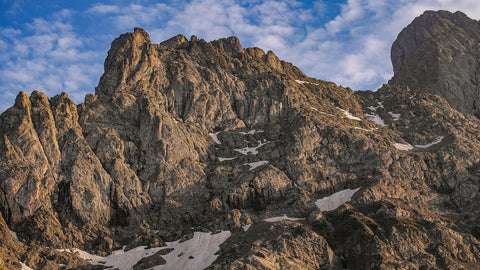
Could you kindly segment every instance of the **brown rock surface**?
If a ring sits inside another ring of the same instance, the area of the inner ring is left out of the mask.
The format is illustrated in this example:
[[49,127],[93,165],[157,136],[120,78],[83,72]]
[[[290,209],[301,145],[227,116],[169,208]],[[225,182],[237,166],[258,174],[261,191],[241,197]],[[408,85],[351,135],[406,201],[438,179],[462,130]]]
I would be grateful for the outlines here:
[[390,83],[407,86],[411,88],[443,96],[452,106],[462,112],[480,116],[480,67],[479,63],[480,57],[480,22],[469,18],[461,12],[452,13],[447,11],[427,11],[417,18],[399,34],[391,49],[391,57],[395,74]]
[[[113,42],[105,63],[105,70],[94,95],[87,95],[83,104],[75,105],[65,93],[49,99],[39,92],[19,94],[14,106],[0,116],[0,209],[8,227],[18,232],[20,241],[30,246],[25,251],[20,243],[14,243],[9,252],[29,265],[47,269],[62,263],[72,267],[87,267],[82,259],[46,248],[78,248],[104,255],[125,245],[130,248],[140,245],[153,247],[191,235],[193,231],[232,230],[233,236],[223,244],[218,259],[210,268],[277,269],[283,267],[294,269],[364,269],[475,268],[479,263],[480,203],[480,119],[455,109],[444,98],[410,87],[386,85],[376,92],[359,92],[305,76],[299,69],[258,48],[243,48],[235,37],[209,42],[193,37],[189,40],[180,35],[159,44],[152,44],[146,31],[136,28],[134,32],[122,35]],[[351,201],[333,211],[320,212],[315,205],[316,200],[347,188],[360,188]],[[262,222],[264,218],[284,215],[308,218],[303,221]],[[157,257],[140,261],[137,267],[149,267],[162,259]],[[398,149],[398,143],[410,146],[409,150]],[[253,222],[247,233],[241,227]]]

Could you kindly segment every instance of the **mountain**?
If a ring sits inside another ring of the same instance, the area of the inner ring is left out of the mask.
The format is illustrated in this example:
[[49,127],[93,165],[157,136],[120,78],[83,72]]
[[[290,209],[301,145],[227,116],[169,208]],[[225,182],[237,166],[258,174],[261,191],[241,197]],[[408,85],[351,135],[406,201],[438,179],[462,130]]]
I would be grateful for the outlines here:
[[412,88],[434,94],[439,94],[447,100],[453,107],[462,112],[480,116],[480,22],[469,18],[461,12],[452,13],[445,11],[434,12],[427,11],[402,30],[392,47],[391,56],[395,76],[389,83],[408,86]]
[[[259,48],[243,48],[236,37],[207,42],[194,36],[188,39],[181,34],[159,44],[153,44],[145,30],[135,28],[133,33],[126,33],[114,40],[105,62],[105,71],[93,94],[87,95],[83,104],[75,105],[66,93],[50,98],[35,90],[30,96],[20,91],[13,106],[0,115],[0,221],[0,257],[5,267],[20,268],[21,263],[37,269],[101,269],[108,266],[134,269],[165,268],[255,269],[475,269],[480,263],[480,119],[455,105],[444,90],[434,91],[437,80],[432,79],[427,88],[403,84],[399,78],[410,59],[394,62],[395,75],[391,82],[376,91],[355,92],[335,84],[307,77],[298,68]],[[415,21],[437,16],[454,21],[457,16],[441,11],[424,13]],[[409,25],[399,36],[392,50],[392,60],[397,45],[408,36]],[[425,74],[413,71],[419,82]]]

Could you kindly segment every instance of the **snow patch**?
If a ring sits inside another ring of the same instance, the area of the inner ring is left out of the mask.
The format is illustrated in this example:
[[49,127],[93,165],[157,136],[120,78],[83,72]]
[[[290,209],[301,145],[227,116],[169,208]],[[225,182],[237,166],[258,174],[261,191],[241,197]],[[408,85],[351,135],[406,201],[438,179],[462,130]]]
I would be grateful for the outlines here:
[[333,114],[327,113],[321,111],[319,112],[325,115],[334,116]]
[[409,144],[395,143],[394,146],[396,148],[399,150],[408,151],[414,149],[414,147],[413,146]]
[[248,224],[243,226],[242,227],[244,231],[244,232],[249,231],[247,230],[251,227],[252,223]]
[[21,267],[22,265],[21,270],[33,270],[33,269],[29,267],[25,264],[22,262],[21,263]]
[[400,150],[408,151],[413,149],[416,148],[420,148],[425,149],[437,144],[441,142],[444,138],[444,136],[437,136],[435,140],[430,143],[423,145],[416,145],[412,146],[411,144],[406,144],[396,143],[395,142],[394,147]]
[[425,149],[430,147],[441,142],[443,140],[444,136],[438,136],[435,140],[428,144],[424,145],[413,145],[418,148],[422,148]]
[[259,162],[245,163],[242,165],[249,165],[250,167],[249,171],[251,171],[255,169],[256,169],[256,168],[268,163],[270,161],[257,161]]
[[354,127],[354,129],[362,130],[365,131],[370,132],[376,129],[373,128],[369,129],[367,129],[359,127]]
[[217,144],[221,144],[221,142],[218,138],[218,134],[221,132],[217,132],[215,133],[209,133],[209,134]]
[[233,160],[237,158],[237,157],[228,158],[218,157],[218,159],[220,162]]
[[344,113],[346,117],[347,118],[352,120],[361,121],[363,120],[359,118],[354,116],[347,110],[342,109],[337,107],[337,109],[338,109]]
[[373,115],[366,114],[372,121],[378,125],[383,126],[387,126],[384,122],[382,118],[377,114]]
[[12,236],[13,237],[16,239],[18,239],[16,232],[15,232],[11,230],[10,229],[10,233]]
[[265,131],[261,130],[256,131],[258,130],[251,130],[247,132],[239,132],[240,134],[247,135],[251,134],[252,135],[256,133],[262,133]]
[[276,222],[284,220],[296,221],[301,220],[305,220],[305,218],[294,218],[288,217],[285,213],[283,216],[267,218],[268,219],[264,219],[264,221],[271,222]]
[[[131,269],[141,259],[152,255],[160,250],[168,248],[173,248],[174,250],[167,254],[161,256],[166,260],[166,264],[153,267],[152,269],[202,269],[206,268],[219,256],[214,254],[220,249],[220,245],[232,234],[228,231],[224,231],[214,234],[199,232],[195,232],[192,239],[180,243],[180,240],[172,242],[166,242],[167,247],[147,248],[144,246],[139,246],[126,252],[124,249],[113,251],[111,255],[104,257],[93,255],[81,250],[75,248],[71,249],[59,249],[60,252],[66,252],[75,253],[80,257],[88,261],[92,265],[102,265],[108,268],[117,268],[120,270],[126,270]],[[27,270],[31,268],[24,268]]]
[[383,103],[384,102],[377,101],[378,106],[372,106],[366,107],[370,110],[376,112],[378,108],[384,108]]
[[172,252],[162,256],[167,262],[166,264],[154,267],[155,270],[168,269],[182,269],[187,270],[204,269],[211,265],[219,255],[214,254],[220,250],[220,245],[228,238],[231,236],[230,231],[223,231],[219,233],[214,234],[199,232],[195,232],[192,239],[180,243],[180,240],[172,242],[167,242],[167,248],[175,248]]
[[253,155],[257,155],[258,153],[258,148],[259,148],[268,143],[270,142],[268,141],[266,141],[262,143],[261,141],[258,141],[259,145],[255,147],[247,147],[239,149],[233,149],[233,150],[238,152],[244,155],[253,154]]
[[310,109],[325,115],[334,116],[333,114],[327,113],[326,112],[320,111],[318,109],[314,107],[310,107]]
[[391,116],[393,120],[393,121],[397,121],[401,119],[400,118],[401,114],[399,113],[397,114],[392,112],[388,112]]
[[299,84],[307,84],[318,85],[320,84],[314,83],[309,82],[307,81],[295,80],[293,80]]
[[346,189],[335,193],[329,196],[319,199],[315,202],[316,206],[322,211],[331,211],[336,209],[343,204],[350,201],[352,197],[360,188],[359,188],[351,190],[352,189]]
[[[66,252],[70,253],[75,254],[81,258],[91,263],[98,261],[103,261],[106,257],[97,256],[76,248],[72,248],[68,249],[57,249],[57,251],[62,252]],[[115,251],[111,253],[113,254],[117,251]],[[119,250],[122,251],[124,250]]]

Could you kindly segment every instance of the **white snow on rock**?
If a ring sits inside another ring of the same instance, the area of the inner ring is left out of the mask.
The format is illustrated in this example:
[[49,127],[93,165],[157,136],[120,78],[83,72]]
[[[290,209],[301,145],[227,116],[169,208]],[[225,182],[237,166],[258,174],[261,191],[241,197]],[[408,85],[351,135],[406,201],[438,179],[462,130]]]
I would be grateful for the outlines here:
[[295,80],[293,80],[299,84],[303,84],[307,83],[308,84],[318,85],[320,84],[314,83],[309,82],[307,81]]
[[242,165],[246,165],[250,166],[249,171],[251,171],[255,169],[256,169],[256,168],[268,163],[270,161],[257,161],[259,162],[245,163]]
[[258,130],[251,130],[247,132],[238,132],[241,134],[246,135],[258,133],[262,133],[265,131],[261,130],[256,131]]
[[437,144],[441,142],[444,138],[444,136],[438,136],[435,140],[430,143],[423,145],[416,145],[412,146],[411,144],[407,144],[395,143],[394,146],[397,149],[406,151],[411,150],[415,148],[420,148],[425,149]]
[[308,83],[310,82],[305,81],[297,80],[294,81],[300,84]]
[[130,269],[141,259],[152,255],[159,251],[161,248],[158,247],[149,249],[145,246],[140,246],[133,249],[127,251],[126,252],[124,248],[119,250],[113,251],[109,256],[103,257],[87,253],[87,252],[75,248],[71,249],[59,249],[58,251],[62,252],[66,252],[75,253],[80,257],[86,260],[92,265],[101,265],[112,268],[117,268],[121,270],[126,269],[124,270]]
[[346,189],[335,193],[329,196],[319,199],[315,202],[316,206],[322,211],[331,211],[336,209],[343,204],[350,201],[352,197],[360,188],[359,188],[351,190],[352,189]]
[[255,147],[247,147],[239,149],[233,149],[233,150],[238,152],[244,155],[253,154],[253,155],[257,155],[258,154],[258,150],[257,149],[268,143],[269,143],[269,141],[265,141],[265,142],[258,141],[259,145]]
[[320,111],[318,109],[314,107],[310,107],[310,109],[325,115],[334,116],[333,114],[327,113],[326,112]]
[[268,219],[264,219],[264,221],[271,222],[276,222],[284,220],[296,221],[301,220],[305,220],[305,218],[294,218],[288,217],[285,213],[283,216],[267,218]]
[[368,129],[363,128],[359,127],[354,127],[354,129],[356,129],[364,131],[370,132],[374,130],[374,128]]
[[154,270],[171,269],[178,269],[191,270],[204,269],[211,265],[219,255],[215,255],[215,253],[220,250],[220,246],[225,240],[231,236],[230,231],[223,231],[219,233],[215,234],[199,232],[195,232],[192,239],[180,243],[180,240],[172,242],[167,242],[167,248],[175,248],[172,252],[162,256],[167,262],[166,264],[153,267]]
[[392,116],[392,120],[395,121],[401,120],[400,119],[401,114],[399,112],[398,114],[391,112],[387,112]]
[[337,107],[337,109],[338,109],[344,113],[346,117],[347,118],[352,120],[361,121],[363,120],[359,118],[354,116],[348,111]]
[[25,264],[22,262],[21,263],[21,267],[22,265],[21,270],[33,270],[33,269],[29,267]]
[[399,150],[408,151],[414,149],[414,147],[412,145],[408,144],[395,143],[394,146],[396,148]]
[[[77,254],[77,256],[91,263],[94,263],[98,261],[103,261],[106,257],[97,256],[76,248],[71,248],[69,249],[57,249],[57,251],[62,252],[66,252],[70,253]],[[111,253],[114,254],[112,253],[117,252],[115,251]]]
[[383,126],[387,126],[384,122],[382,118],[377,114],[373,115],[366,114],[372,121],[378,125]]
[[425,149],[430,147],[441,142],[443,140],[444,136],[438,136],[434,141],[428,144],[424,145],[413,145],[418,148],[422,148]]
[[226,158],[222,157],[218,157],[218,159],[220,162],[233,160],[237,158],[237,157]]
[[334,116],[333,114],[328,113],[321,111],[320,112],[320,113],[325,115]]
[[10,229],[10,233],[12,236],[13,237],[16,239],[18,239],[16,232],[15,232],[11,230]]
[[249,231],[247,230],[251,227],[252,223],[248,224],[243,226],[242,227],[244,231],[244,232]]
[[[71,249],[59,249],[60,252],[66,252],[75,253],[80,257],[86,260],[92,265],[102,265],[108,268],[117,268],[120,270],[129,270],[141,259],[152,255],[162,249],[173,248],[174,250],[167,254],[161,256],[166,260],[166,264],[153,267],[152,269],[183,269],[187,270],[202,269],[206,268],[219,256],[214,254],[220,249],[220,245],[232,234],[228,231],[224,231],[214,234],[199,232],[195,232],[192,239],[180,243],[180,240],[172,242],[166,242],[167,247],[146,248],[146,246],[140,246],[125,252],[124,249],[113,251],[111,255],[104,257],[93,255],[81,250],[75,248]],[[24,268],[26,270],[31,268]]]
[[209,134],[217,144],[221,144],[221,142],[218,138],[218,134],[221,132],[217,132],[215,133],[209,133]]
[[384,102],[381,102],[377,101],[378,106],[371,106],[367,107],[368,109],[375,112],[378,108],[384,108],[383,103]]

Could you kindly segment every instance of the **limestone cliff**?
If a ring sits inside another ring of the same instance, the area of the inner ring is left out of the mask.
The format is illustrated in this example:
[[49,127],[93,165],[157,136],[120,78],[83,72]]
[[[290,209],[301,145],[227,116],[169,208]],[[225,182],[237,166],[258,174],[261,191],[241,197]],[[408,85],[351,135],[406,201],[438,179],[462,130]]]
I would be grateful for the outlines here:
[[[135,27],[134,33],[127,33],[114,40],[105,62],[105,71],[94,94],[87,95],[83,104],[75,105],[65,93],[48,99],[44,94],[35,91],[29,96],[21,91],[14,105],[0,116],[0,209],[5,222],[0,219],[0,229],[15,231],[20,242],[5,238],[6,252],[0,252],[3,260],[13,254],[7,265],[13,267],[21,261],[36,268],[93,267],[75,255],[50,248],[78,248],[104,255],[125,245],[127,249],[142,245],[159,248],[169,241],[190,238],[195,231],[230,230],[233,234],[223,245],[211,269],[306,269],[362,269],[475,268],[480,263],[480,215],[479,208],[480,120],[455,109],[442,97],[409,87],[386,85],[376,92],[355,92],[332,83],[309,78],[294,66],[259,48],[243,48],[236,37],[207,42],[194,36],[189,40],[181,35],[155,45],[144,30]],[[335,209],[321,210],[316,205],[317,200],[346,189],[356,189],[352,200]],[[156,255],[143,259],[133,269],[148,268],[163,263]],[[267,218],[283,215],[298,219],[269,223]]]
[[408,86],[415,89],[443,96],[452,106],[462,112],[480,116],[480,22],[469,18],[461,12],[451,13],[447,11],[427,11],[422,15],[418,17],[399,34],[391,49],[391,57],[395,75],[389,83]]

